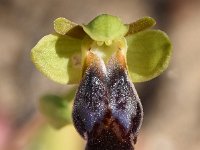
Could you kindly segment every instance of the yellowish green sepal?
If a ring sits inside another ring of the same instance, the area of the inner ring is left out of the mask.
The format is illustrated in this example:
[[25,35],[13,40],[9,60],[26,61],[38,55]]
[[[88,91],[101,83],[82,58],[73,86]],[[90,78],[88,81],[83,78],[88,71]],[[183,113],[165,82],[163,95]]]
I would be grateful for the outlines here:
[[[93,40],[97,41],[111,41],[115,39],[123,37],[128,31],[128,25],[124,25],[123,23],[118,17],[105,14],[102,14],[93,19],[88,25],[83,25],[83,29]],[[111,42],[107,42],[109,43]]]
[[157,30],[145,30],[132,35],[127,37],[126,38],[128,46],[127,57],[127,63],[129,71],[129,73],[131,77],[133,82],[142,82],[150,80],[156,77],[162,73],[168,66],[171,54],[172,45],[168,37],[163,31]]
[[66,35],[50,34],[51,35],[44,36],[36,45],[32,50],[31,53],[32,60],[38,70],[46,76],[54,81],[55,81],[62,84],[73,83],[77,83],[80,81],[81,77],[81,40],[75,39]]

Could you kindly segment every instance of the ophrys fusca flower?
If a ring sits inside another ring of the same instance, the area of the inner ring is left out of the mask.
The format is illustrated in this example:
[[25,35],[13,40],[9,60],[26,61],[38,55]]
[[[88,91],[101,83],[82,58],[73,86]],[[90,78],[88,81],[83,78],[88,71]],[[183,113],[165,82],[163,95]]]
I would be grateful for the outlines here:
[[[82,137],[87,140],[86,150],[133,150],[143,118],[143,112],[142,105],[134,86],[132,82],[140,82],[147,81],[161,74],[167,68],[171,54],[171,45],[168,37],[163,31],[150,29],[155,23],[154,19],[147,17],[142,18],[137,21],[130,24],[124,24],[118,17],[105,14],[95,17],[91,22],[86,25],[78,25],[64,18],[59,18],[54,21],[54,28],[56,33],[43,37],[33,49],[31,53],[32,59],[38,70],[51,79],[62,84],[80,84],[75,95],[73,110],[73,121],[77,130]],[[56,126],[61,127],[66,124],[64,115],[60,112],[55,118],[50,114],[45,107],[43,111],[51,120],[61,122]],[[60,105],[56,105],[53,109],[58,110]],[[49,101],[42,101],[43,106]],[[58,116],[62,114],[62,118]]]

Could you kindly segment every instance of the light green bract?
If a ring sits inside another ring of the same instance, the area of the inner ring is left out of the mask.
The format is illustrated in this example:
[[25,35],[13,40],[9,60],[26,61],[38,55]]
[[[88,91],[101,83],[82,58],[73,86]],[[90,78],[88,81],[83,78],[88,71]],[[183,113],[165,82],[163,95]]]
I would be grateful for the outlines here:
[[74,87],[70,90],[69,90],[67,94],[63,96],[51,95],[47,95],[43,96],[40,100],[39,105],[40,110],[45,117],[48,121],[54,128],[59,129],[63,127],[72,122],[71,113],[72,109],[71,105],[71,101],[74,99],[75,93],[77,89],[77,87]]
[[40,100],[40,110],[45,116],[50,124],[54,127],[58,129],[63,127],[72,122],[71,117],[71,108],[69,102],[65,99],[61,97],[54,95],[45,95],[47,96],[43,96]]
[[81,79],[82,73],[84,69],[83,63],[87,53],[87,51],[91,51],[101,57],[106,62],[120,47],[127,56],[127,65],[130,76],[133,82],[141,82],[150,80],[161,74],[168,66],[171,54],[171,44],[169,38],[163,31],[149,29],[156,24],[155,20],[149,17],[145,17],[129,24],[124,24],[118,17],[106,14],[103,14],[98,16],[86,25],[79,25],[64,18],[59,18],[54,21],[54,28],[57,33],[48,35],[42,38],[31,51],[32,60],[38,70],[52,80],[62,84],[78,84]]

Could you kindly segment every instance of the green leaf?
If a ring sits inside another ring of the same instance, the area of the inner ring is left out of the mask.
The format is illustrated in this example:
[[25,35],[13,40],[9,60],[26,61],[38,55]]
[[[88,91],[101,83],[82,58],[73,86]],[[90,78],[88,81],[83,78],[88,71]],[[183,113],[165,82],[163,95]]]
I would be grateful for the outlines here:
[[61,17],[60,17],[54,20],[54,30],[58,33],[62,35],[68,35],[75,38],[82,39],[83,39],[86,34],[85,33],[83,30],[83,28],[77,24],[65,18]]
[[125,35],[127,36],[141,31],[144,30],[148,29],[152,27],[156,24],[156,22],[153,18],[149,17],[144,17],[140,19],[135,22],[131,23],[130,25],[129,23],[129,29],[127,34]]
[[108,41],[123,37],[128,31],[128,26],[123,24],[121,20],[118,17],[109,15],[107,14],[101,14],[103,15],[98,16],[91,21],[88,25],[83,25],[83,29],[93,40],[98,41]]
[[54,81],[55,81],[62,84],[73,83],[77,83],[80,81],[81,77],[81,40],[75,39],[70,37],[66,35],[51,34],[42,38],[36,45],[32,50],[31,53],[32,60],[38,70],[44,74],[46,76]]
[[156,77],[162,73],[168,66],[171,54],[171,51],[172,47],[169,39],[167,35],[163,32],[159,30],[146,30],[137,33],[130,36],[126,37],[128,46],[127,57],[127,62],[130,76],[131,76],[133,82],[140,82],[147,81]]
[[40,100],[40,110],[45,116],[50,124],[54,127],[59,129],[68,124],[72,122],[71,119],[71,112],[72,110],[70,105],[68,101],[67,100],[55,95],[45,95],[47,96],[43,96]]

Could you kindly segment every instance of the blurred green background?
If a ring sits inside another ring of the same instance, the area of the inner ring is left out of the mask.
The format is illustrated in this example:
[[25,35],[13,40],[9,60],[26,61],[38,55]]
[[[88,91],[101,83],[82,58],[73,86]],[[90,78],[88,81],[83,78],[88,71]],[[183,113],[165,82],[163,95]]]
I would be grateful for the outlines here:
[[30,60],[30,50],[42,36],[53,32],[53,20],[58,17],[62,16],[80,24],[87,23],[96,16],[103,13],[119,16],[124,22],[128,23],[136,20],[144,16],[149,16],[154,17],[157,21],[157,28],[161,29],[168,33],[173,44],[173,54],[170,66],[167,71],[159,77],[148,82],[137,84],[135,85],[144,106],[144,121],[136,148],[138,150],[199,150],[200,144],[200,58],[200,0],[194,0],[112,0],[35,0],[0,0],[0,103],[0,150],[83,150],[85,143],[76,132],[72,125],[67,126],[57,132],[47,124],[45,119],[38,111],[38,99],[45,94],[64,94],[70,87],[57,84],[41,75],[35,68]]

